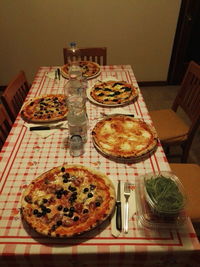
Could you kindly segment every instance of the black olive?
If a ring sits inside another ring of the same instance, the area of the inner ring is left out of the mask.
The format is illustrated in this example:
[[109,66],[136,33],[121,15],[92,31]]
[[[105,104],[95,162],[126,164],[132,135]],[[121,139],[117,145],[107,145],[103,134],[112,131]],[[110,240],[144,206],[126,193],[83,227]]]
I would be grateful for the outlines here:
[[68,179],[63,179],[63,183],[67,183],[68,181]]
[[51,228],[52,231],[55,231],[56,227],[56,225],[53,225]]
[[37,215],[37,217],[42,217],[43,215],[43,213],[42,212],[38,212]]
[[62,195],[61,194],[57,194],[57,198],[60,199],[62,198]]
[[65,168],[63,166],[61,169],[62,172],[65,172]]
[[101,205],[100,202],[96,202],[95,204],[97,208],[98,207]]
[[124,89],[124,92],[129,91],[131,91],[131,88],[129,87],[123,87],[120,89]]
[[73,192],[74,191],[76,191],[76,188],[71,186],[71,184],[68,188],[69,190]]
[[94,197],[93,196],[93,194],[92,193],[88,193],[88,198]]
[[70,207],[70,211],[73,212],[75,211],[75,208],[74,207]]
[[78,221],[79,219],[78,215],[77,217],[76,215],[73,219],[74,221]]
[[65,212],[68,212],[69,209],[66,207],[62,210]]
[[104,96],[104,93],[100,93],[100,94],[97,95],[99,96]]
[[112,87],[115,87],[117,85],[123,85],[123,83],[117,82],[115,83],[114,83]]
[[89,189],[88,188],[84,188],[83,192],[85,193],[89,191]]
[[66,191],[65,189],[63,192],[64,195],[67,195],[68,193],[67,189]]
[[57,210],[61,211],[63,207],[61,206],[63,205],[59,205],[57,208]]
[[68,217],[72,218],[73,216],[73,212],[69,212],[68,215]]
[[51,209],[50,208],[46,208],[46,213],[50,213],[51,211]]
[[47,203],[48,201],[48,200],[44,198],[43,201],[43,203]]
[[93,190],[97,187],[95,185],[91,184],[90,187],[91,190]]
[[69,178],[70,177],[69,173],[65,173],[65,175],[64,173],[62,177],[65,178]]
[[62,225],[62,221],[57,221],[56,225],[57,223],[57,226],[61,226]]
[[88,209],[84,209],[83,212],[84,214],[89,212],[89,210]]
[[33,212],[34,215],[37,215],[38,214],[38,210],[36,209],[34,209]]

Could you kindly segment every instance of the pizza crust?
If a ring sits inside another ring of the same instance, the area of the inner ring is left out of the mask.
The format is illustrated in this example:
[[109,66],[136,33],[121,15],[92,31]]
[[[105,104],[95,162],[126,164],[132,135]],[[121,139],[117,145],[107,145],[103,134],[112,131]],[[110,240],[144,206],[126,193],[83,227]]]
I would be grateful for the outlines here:
[[117,159],[138,159],[143,156],[151,152],[156,148],[158,141],[158,137],[154,127],[140,119],[133,118],[129,116],[119,115],[112,115],[98,122],[95,126],[92,131],[92,137],[95,147],[101,152],[105,155],[113,157]]
[[[115,205],[115,190],[113,185],[109,178],[105,174],[90,168],[80,165],[69,165],[65,164],[54,168],[35,179],[26,189],[23,193],[21,201],[21,213],[24,220],[30,225],[32,229],[45,236],[65,238],[82,234],[94,228],[107,219],[111,214]],[[76,187],[77,199],[72,203],[75,210],[71,218],[68,216],[71,211],[65,212],[64,208],[71,209],[69,200],[73,193],[67,189],[71,184],[71,187]],[[51,209],[49,213],[45,212],[44,216],[38,217],[34,213],[36,209],[42,212],[41,206],[44,210]],[[59,200],[52,192],[61,190],[61,186],[64,192]],[[64,174],[69,174],[71,181],[67,183],[61,182]],[[94,195],[89,198],[89,193],[84,192],[85,188],[90,188],[90,192]],[[58,206],[62,204],[62,210],[58,212]],[[89,210],[87,213],[84,213],[85,208]],[[75,221],[75,217],[79,217],[77,221]],[[63,167],[66,171],[62,171]],[[59,224],[61,220],[63,224]],[[68,193],[64,191],[69,191]]]
[[[66,119],[68,111],[66,104],[66,96],[62,94],[49,94],[47,95],[43,95],[33,98],[32,98],[25,102],[22,108],[21,112],[21,116],[23,120],[29,123],[48,123],[61,121]],[[43,101],[43,105],[39,104]],[[40,116],[40,112],[42,113]]]

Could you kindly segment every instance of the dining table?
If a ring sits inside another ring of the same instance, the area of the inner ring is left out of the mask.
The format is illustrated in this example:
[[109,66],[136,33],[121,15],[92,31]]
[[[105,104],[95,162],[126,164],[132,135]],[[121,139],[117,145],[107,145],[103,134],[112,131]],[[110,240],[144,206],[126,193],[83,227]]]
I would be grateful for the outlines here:
[[[182,266],[199,266],[200,258],[200,245],[195,231],[189,217],[185,213],[185,220],[180,226],[168,228],[155,228],[147,227],[141,223],[139,207],[137,202],[140,197],[140,193],[137,189],[139,179],[148,173],[163,172],[170,172],[170,167],[162,146],[159,140],[156,150],[145,158],[135,161],[124,161],[120,162],[103,155],[94,146],[91,133],[96,123],[103,118],[103,114],[111,114],[119,109],[142,119],[147,123],[152,124],[147,107],[131,66],[127,65],[111,65],[102,67],[99,76],[88,80],[88,89],[98,81],[111,78],[121,81],[125,81],[136,87],[138,91],[138,98],[124,106],[110,107],[95,104],[88,99],[86,104],[88,119],[88,139],[84,148],[84,154],[77,157],[71,157],[67,141],[68,137],[68,129],[56,129],[49,131],[30,131],[29,126],[21,117],[19,113],[5,142],[0,154],[0,266],[20,266],[68,267],[111,266]],[[122,212],[124,208],[125,198],[123,192],[123,185],[127,180],[131,186],[131,195],[129,199],[129,228],[127,233],[115,229],[115,214],[111,214],[109,218],[92,230],[78,236],[66,238],[53,238],[40,235],[28,226],[21,217],[21,201],[22,193],[32,180],[51,169],[64,163],[84,165],[102,172],[108,176],[116,188],[119,180],[121,181],[121,188]],[[54,73],[58,66],[42,66],[37,70],[26,100],[42,95],[51,94],[64,94],[64,86],[69,81],[63,77],[55,79]]]

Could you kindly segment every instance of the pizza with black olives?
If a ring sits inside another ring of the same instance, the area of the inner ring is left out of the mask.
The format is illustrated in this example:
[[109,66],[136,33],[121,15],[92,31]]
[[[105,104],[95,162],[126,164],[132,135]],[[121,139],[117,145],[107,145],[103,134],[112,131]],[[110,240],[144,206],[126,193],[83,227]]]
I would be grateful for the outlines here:
[[[77,61],[78,66],[81,68],[82,72],[82,76],[86,78],[86,79],[90,79],[95,77],[99,75],[100,73],[100,65],[95,62],[89,61]],[[61,73],[64,78],[69,78],[69,72],[70,64],[66,64],[62,66],[60,70],[61,70]]]
[[70,165],[64,164],[64,165],[51,169],[34,180],[31,183],[25,190],[22,195],[21,208],[22,217],[35,231],[46,236],[62,238],[76,236],[92,229],[107,219],[112,212],[115,205],[115,190],[113,185],[109,178],[100,172],[81,165]]
[[21,117],[26,121],[30,123],[41,123],[46,122],[46,123],[58,121],[65,119],[67,114],[66,97],[65,95],[61,94],[47,94],[49,95],[44,95],[40,96],[30,99],[24,104],[22,109],[21,112]]
[[120,81],[108,80],[110,81],[97,82],[91,89],[90,93],[90,97],[98,103],[111,106],[120,105],[122,105],[128,103],[133,100],[138,96],[138,89],[134,86],[124,81]]

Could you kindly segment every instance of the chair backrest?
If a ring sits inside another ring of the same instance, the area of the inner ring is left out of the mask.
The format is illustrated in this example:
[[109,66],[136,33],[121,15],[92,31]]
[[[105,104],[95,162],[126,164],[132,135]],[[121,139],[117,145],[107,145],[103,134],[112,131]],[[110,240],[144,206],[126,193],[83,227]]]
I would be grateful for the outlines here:
[[9,133],[12,126],[12,122],[3,105],[1,103],[0,105],[0,149],[1,149]]
[[24,101],[30,88],[26,79],[26,77],[24,71],[20,71],[18,75],[10,82],[3,93],[1,97],[2,102],[6,109],[13,123],[18,113],[19,112]]
[[[90,47],[92,48],[79,48],[80,52],[80,59],[76,59],[78,60],[87,61],[92,61],[97,63],[100,65],[106,65],[107,63],[107,48],[105,47],[98,47],[94,48]],[[72,58],[72,54],[71,50],[67,48],[63,48],[64,62],[64,64],[67,64]]]
[[184,111],[188,117],[191,121],[190,134],[195,132],[194,131],[196,130],[200,123],[200,65],[199,65],[193,61],[191,61],[188,67],[182,82],[181,85],[180,89],[176,97],[172,106],[173,111],[177,111],[178,107],[180,106]]

